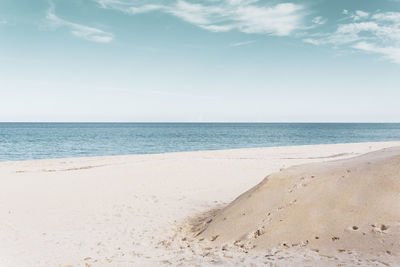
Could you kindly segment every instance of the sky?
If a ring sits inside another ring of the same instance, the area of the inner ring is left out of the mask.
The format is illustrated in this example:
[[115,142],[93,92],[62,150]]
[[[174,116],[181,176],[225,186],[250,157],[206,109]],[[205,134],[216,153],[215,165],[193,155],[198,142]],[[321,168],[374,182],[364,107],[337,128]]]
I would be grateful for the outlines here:
[[269,0],[71,0],[0,0],[0,121],[62,121],[153,122],[400,122],[400,0],[297,0],[291,1]]

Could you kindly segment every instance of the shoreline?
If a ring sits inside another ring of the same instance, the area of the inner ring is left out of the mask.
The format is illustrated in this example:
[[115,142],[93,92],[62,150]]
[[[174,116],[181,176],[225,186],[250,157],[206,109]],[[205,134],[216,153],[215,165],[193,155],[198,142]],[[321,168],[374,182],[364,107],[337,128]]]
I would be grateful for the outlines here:
[[[216,258],[212,256],[203,256],[207,251],[198,244],[192,244],[195,253],[188,249],[181,249],[183,236],[176,232],[183,227],[182,222],[218,207],[224,207],[238,196],[262,181],[265,176],[291,166],[307,163],[331,161],[348,158],[389,147],[400,146],[400,142],[369,142],[363,143],[271,147],[261,148],[218,150],[113,156],[49,159],[0,162],[0,240],[0,265],[5,266],[95,266],[99,265],[126,266],[132,265],[147,266],[167,264],[177,265],[194,264],[212,265]],[[218,260],[224,264],[259,263],[266,259],[249,257],[239,251],[229,251],[228,257],[218,254]],[[278,263],[314,261],[320,258],[313,254],[305,257],[295,251],[289,255],[277,253],[282,260],[274,258]]]
[[343,145],[356,145],[379,144],[389,144],[391,143],[400,145],[400,140],[396,141],[382,141],[372,142],[368,141],[362,142],[336,143],[307,144],[303,145],[287,145],[275,146],[253,147],[234,148],[220,149],[191,150],[187,151],[178,151],[158,153],[152,153],[130,154],[106,155],[89,156],[77,157],[66,157],[44,158],[36,159],[16,160],[12,160],[0,161],[0,165],[6,163],[19,163],[31,161],[33,162],[40,161],[72,160],[87,159],[101,159],[120,158],[142,156],[158,156],[171,154],[190,153],[216,152],[227,152],[241,150],[261,150],[268,149],[291,148],[316,147],[320,146]]

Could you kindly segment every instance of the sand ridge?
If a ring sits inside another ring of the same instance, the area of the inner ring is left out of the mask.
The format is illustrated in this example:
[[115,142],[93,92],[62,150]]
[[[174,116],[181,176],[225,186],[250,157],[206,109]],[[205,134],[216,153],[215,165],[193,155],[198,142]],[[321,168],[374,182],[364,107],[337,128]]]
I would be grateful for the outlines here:
[[275,248],[305,248],[326,255],[333,256],[344,253],[357,253],[361,258],[376,257],[384,261],[393,260],[400,264],[400,147],[394,147],[348,159],[295,166],[270,175],[253,188],[241,195],[225,208],[206,219],[208,223],[196,229],[199,239],[205,239],[219,245],[232,244],[245,250],[263,250]]

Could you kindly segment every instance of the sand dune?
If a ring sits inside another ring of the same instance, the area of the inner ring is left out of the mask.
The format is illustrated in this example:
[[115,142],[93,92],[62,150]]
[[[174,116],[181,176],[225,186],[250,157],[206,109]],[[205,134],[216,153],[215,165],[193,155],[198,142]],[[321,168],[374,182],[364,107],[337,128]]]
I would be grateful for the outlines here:
[[356,253],[362,257],[374,257],[382,259],[390,258],[400,264],[399,258],[392,259],[400,256],[400,146],[366,154],[355,158],[296,166],[268,176],[259,184],[240,196],[224,209],[208,219],[208,224],[195,230],[200,231],[198,239],[205,239],[219,245],[232,244],[246,250],[263,250],[275,248],[291,248],[295,247],[309,249],[324,255],[337,255],[343,253]]

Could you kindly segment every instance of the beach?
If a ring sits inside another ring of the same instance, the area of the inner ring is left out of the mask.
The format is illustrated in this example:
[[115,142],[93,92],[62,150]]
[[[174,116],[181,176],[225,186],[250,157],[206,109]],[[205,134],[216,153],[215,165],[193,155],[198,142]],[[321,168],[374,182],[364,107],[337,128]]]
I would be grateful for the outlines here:
[[326,255],[301,247],[292,248],[278,247],[274,250],[248,250],[232,247],[221,251],[197,241],[190,230],[193,220],[200,220],[225,207],[240,195],[259,183],[267,176],[295,165],[348,159],[385,148],[400,146],[400,142],[378,142],[342,144],[276,147],[135,155],[0,162],[0,266],[94,266],[215,265],[257,265],[268,264],[275,266],[305,265],[310,266],[334,266],[338,264],[353,265],[381,265],[399,263],[395,255],[389,255],[385,262],[379,258],[359,257],[355,254]]

